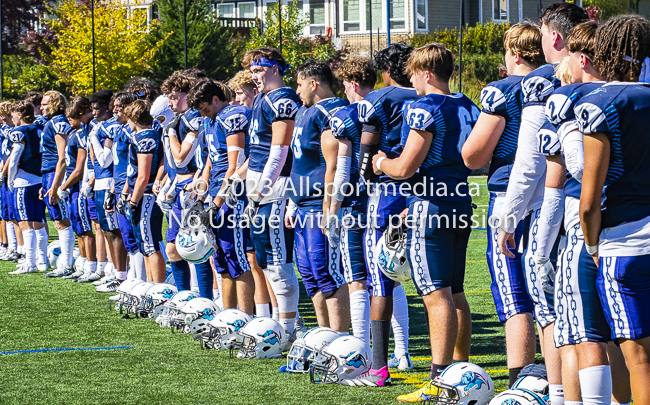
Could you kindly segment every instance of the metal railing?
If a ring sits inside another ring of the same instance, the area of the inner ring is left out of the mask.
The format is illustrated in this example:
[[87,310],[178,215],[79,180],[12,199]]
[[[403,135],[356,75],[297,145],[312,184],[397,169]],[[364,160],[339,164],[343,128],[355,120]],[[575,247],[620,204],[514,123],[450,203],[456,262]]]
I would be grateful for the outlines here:
[[217,17],[217,22],[220,26],[235,29],[243,34],[250,34],[250,31],[253,29],[261,30],[261,21],[257,18],[237,18]]

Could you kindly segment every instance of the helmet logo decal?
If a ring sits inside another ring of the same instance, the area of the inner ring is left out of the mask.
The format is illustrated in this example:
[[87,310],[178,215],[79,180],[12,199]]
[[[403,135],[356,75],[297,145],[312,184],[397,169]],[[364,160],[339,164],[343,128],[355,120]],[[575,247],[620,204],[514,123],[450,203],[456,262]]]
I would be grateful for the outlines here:
[[243,320],[237,319],[239,320],[236,320],[232,323],[230,323],[226,322],[227,325],[233,326],[235,331],[239,331],[244,325],[245,327],[245,323]]
[[259,336],[264,338],[266,339],[263,339],[264,342],[270,344],[275,344],[280,342],[280,337],[277,332],[276,332],[272,330],[268,330],[263,334],[256,334]]
[[204,310],[199,313],[199,318],[210,320],[214,319],[214,311],[210,308],[205,308]]
[[384,268],[390,271],[392,271],[394,266],[393,262],[389,260],[389,253],[385,251],[382,246],[382,248],[378,258],[379,263],[380,267]]
[[164,290],[163,290],[162,294],[164,298],[171,299],[174,294],[173,290],[172,290],[168,288]]
[[[360,354],[358,354],[346,362],[346,366],[347,365],[358,368],[363,366],[363,360]],[[356,352],[351,352],[346,356],[344,357],[348,358]]]
[[512,399],[507,399],[501,404],[504,405],[522,405],[517,400],[510,398]]
[[199,243],[197,242],[199,241],[194,241],[191,234],[189,234],[179,233],[177,237],[179,245],[185,248],[189,248]]
[[464,387],[462,391],[466,392],[474,388],[481,389],[483,384],[488,385],[487,381],[478,373],[470,371],[466,371],[461,377],[461,381],[453,385],[456,387]]

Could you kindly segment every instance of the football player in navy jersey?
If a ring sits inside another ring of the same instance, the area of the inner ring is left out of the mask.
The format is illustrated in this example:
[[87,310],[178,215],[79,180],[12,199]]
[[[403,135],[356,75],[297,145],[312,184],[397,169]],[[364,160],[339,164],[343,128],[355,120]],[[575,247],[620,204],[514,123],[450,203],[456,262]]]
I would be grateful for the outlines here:
[[[175,240],[183,219],[183,210],[188,208],[187,203],[194,177],[198,169],[195,154],[199,139],[199,129],[201,125],[201,119],[200,114],[197,110],[189,109],[187,102],[187,94],[190,90],[192,84],[190,78],[182,72],[176,72],[161,85],[162,92],[169,98],[169,105],[179,119],[178,130],[175,125],[170,126],[163,136],[164,145],[170,145],[167,158],[174,162],[176,199],[169,215],[169,227],[166,234],[166,251],[176,283],[179,291],[191,289],[191,276],[189,263],[182,258],[176,250]],[[207,271],[206,267],[202,267],[196,271]]]
[[130,135],[132,148],[129,157],[131,164],[137,167],[137,178],[130,177],[128,182],[124,186],[129,193],[129,197],[125,210],[126,216],[132,226],[140,251],[144,256],[147,279],[155,283],[161,283],[165,281],[165,260],[160,249],[160,243],[162,239],[162,229],[163,215],[161,209],[156,203],[156,198],[152,191],[153,183],[159,167],[162,163],[163,155],[162,141],[160,132],[152,129],[153,119],[149,112],[152,104],[145,100],[136,100],[127,107],[124,112],[131,130]]
[[260,48],[246,53],[241,65],[249,69],[259,92],[255,98],[252,109],[252,119],[249,130],[250,150],[246,175],[246,185],[248,200],[245,214],[251,227],[251,236],[259,265],[263,268],[278,302],[279,322],[292,338],[296,328],[296,315],[298,307],[299,291],[298,282],[293,265],[294,231],[285,226],[283,219],[288,201],[286,186],[291,167],[291,161],[289,147],[294,126],[294,120],[301,101],[293,89],[285,85],[283,77],[288,65],[279,52],[272,48]]
[[[237,194],[239,198],[230,206],[224,204],[224,195],[220,191],[224,189],[232,176],[245,160],[246,134],[252,113],[248,108],[238,105],[229,105],[232,92],[225,84],[208,79],[203,79],[192,88],[188,97],[188,104],[199,111],[203,119],[204,136],[209,152],[209,159],[202,172],[200,185],[209,185],[207,190],[201,186],[201,190],[197,190],[198,199],[208,202],[208,207],[203,216],[218,241],[219,248],[215,253],[214,264],[222,279],[221,292],[224,308],[237,308],[249,314],[254,314],[254,281],[248,261],[245,248],[249,236],[245,229],[239,227],[245,203],[245,196],[242,188]],[[196,271],[200,289],[207,291],[211,297],[213,278],[212,271]],[[244,187],[240,182],[238,187]]]
[[[546,160],[538,147],[538,132],[546,120],[544,110],[547,99],[560,84],[559,80],[554,78],[554,64],[567,55],[566,40],[569,30],[574,26],[589,19],[586,11],[577,5],[569,3],[557,3],[544,10],[541,17],[542,46],[547,63],[528,74],[522,81],[523,102],[517,150],[500,216],[498,241],[498,249],[507,257],[514,258],[514,254],[508,247],[517,247],[521,241],[515,241],[514,232],[519,222],[526,217],[527,233],[523,264],[527,290],[534,304],[535,318],[538,326],[542,350],[548,372],[551,402],[561,402],[563,398],[559,352],[554,343],[553,332],[555,313],[553,302],[553,294],[544,289],[543,280],[547,279],[542,272],[548,272],[548,261],[538,260],[537,252],[552,251],[541,245],[548,239],[541,236],[548,233],[549,224],[540,220],[541,207],[544,197],[546,169]],[[563,182],[559,181],[550,188],[561,186]],[[556,198],[553,193],[549,193],[548,198]]]
[[76,130],[73,134],[68,137],[66,151],[67,176],[61,187],[61,197],[68,195],[71,222],[77,236],[80,253],[80,257],[75,260],[76,273],[65,277],[74,278],[83,282],[97,281],[101,277],[96,273],[97,265],[95,239],[92,230],[92,224],[87,205],[87,199],[80,196],[80,187],[86,166],[87,152],[87,134],[84,128],[93,118],[92,107],[89,99],[79,95],[69,104],[66,114],[72,128]]
[[42,161],[41,169],[42,175],[42,187],[41,194],[44,199],[50,217],[53,221],[58,233],[61,250],[61,254],[57,264],[58,268],[51,272],[45,273],[45,277],[61,277],[74,273],[72,266],[75,237],[70,221],[67,203],[59,198],[58,191],[64,179],[66,166],[65,161],[65,155],[66,139],[73,131],[64,115],[67,105],[67,101],[63,95],[56,91],[49,91],[44,94],[41,104],[48,121],[43,130],[41,141]]
[[[396,179],[409,181],[414,191],[408,198],[406,254],[410,263],[413,281],[427,308],[432,357],[431,380],[435,379],[452,361],[468,361],[471,335],[471,314],[463,289],[467,246],[471,229],[472,206],[467,180],[471,170],[465,166],[461,154],[461,149],[479,115],[479,109],[463,94],[449,92],[449,80],[454,70],[453,54],[441,44],[435,43],[414,50],[410,56],[406,68],[416,91],[422,98],[409,104],[403,116],[410,130],[400,155],[391,159],[383,150],[373,157],[374,172]],[[438,388],[428,383],[415,393],[399,397],[400,401],[422,400],[424,396],[438,394]],[[418,194],[415,187],[417,183],[425,184],[424,191]]]
[[[630,373],[632,395],[635,403],[650,403],[650,312],[647,308],[650,282],[650,205],[648,181],[650,144],[647,137],[647,118],[650,113],[650,85],[624,82],[648,81],[650,59],[650,25],[644,17],[629,15],[623,15],[609,19],[596,32],[596,46],[593,63],[604,79],[613,82],[604,85],[581,98],[574,108],[580,131],[584,134],[584,165],[579,211],[586,249],[600,270],[597,279],[598,292],[611,332],[611,336],[620,346]],[[590,359],[602,364],[607,359]]]
[[[522,104],[522,78],[544,63],[540,28],[529,21],[513,25],[504,35],[505,59],[509,77],[486,85],[481,92],[482,111],[472,132],[463,146],[462,153],[465,164],[471,169],[479,169],[490,163],[488,174],[488,189],[490,196],[488,218],[499,218],[515,157],[519,132]],[[487,260],[492,279],[491,288],[500,322],[504,323],[506,334],[506,346],[510,385],[514,383],[523,367],[534,362],[536,346],[533,316],[533,303],[526,288],[526,282],[521,260],[521,253],[512,247],[513,258],[506,257],[500,250],[497,242],[498,228],[492,221],[488,221],[488,235]],[[515,240],[521,240],[525,221],[520,221],[515,230]]]
[[[7,171],[7,185],[10,192],[15,195],[14,202],[15,216],[19,224],[25,245],[25,262],[19,265],[19,269],[9,274],[21,274],[39,272],[36,263],[38,249],[47,250],[47,235],[45,229],[45,203],[38,198],[41,185],[41,157],[39,146],[40,140],[38,126],[33,123],[35,119],[32,104],[24,100],[16,103],[12,106],[12,114],[14,123],[18,124],[10,131],[8,138],[13,144],[8,163],[5,167]],[[37,241],[39,233],[45,234]]]
[[290,175],[291,183],[289,194],[296,208],[291,216],[286,218],[286,226],[295,228],[295,260],[305,288],[313,303],[319,326],[327,326],[337,331],[348,333],[350,326],[349,295],[341,267],[340,248],[330,244],[322,226],[323,218],[328,215],[332,192],[327,191],[325,186],[334,180],[334,162],[337,156],[338,144],[330,129],[330,120],[337,110],[350,104],[346,101],[335,97],[332,91],[333,77],[331,70],[325,62],[309,61],[297,68],[297,92],[303,104],[297,112],[291,145],[294,159]]
[[[349,292],[351,324],[354,336],[362,339],[370,345],[370,299],[367,287],[368,272],[364,255],[364,232],[366,224],[367,204],[367,194],[364,183],[359,175],[359,167],[352,162],[358,162],[362,125],[358,119],[357,103],[374,89],[377,76],[376,68],[370,59],[354,58],[344,62],[335,73],[336,77],[342,81],[348,100],[351,104],[336,111],[330,122],[331,133],[338,140],[336,162],[327,163],[335,168],[334,178],[328,185],[332,194],[329,206],[324,208],[327,212],[326,224],[330,223],[329,217],[337,218],[340,222],[334,222],[335,230],[331,226],[326,230],[331,245],[340,247],[343,273]],[[407,368],[407,362],[402,361],[397,365],[402,369]],[[398,353],[397,358],[401,360],[407,353]]]
[[[274,319],[278,319],[278,309],[277,302],[267,279],[257,260],[252,240],[249,236],[246,247],[248,260],[250,265],[255,284],[255,312],[256,316],[273,316],[269,304],[273,309]],[[249,110],[252,109],[254,99],[258,93],[257,88],[252,79],[252,75],[249,70],[242,70],[237,73],[228,83],[235,93],[234,103],[247,107]],[[249,234],[251,229],[246,229]],[[248,162],[243,163],[246,167]]]
[[[22,234],[14,217],[14,199],[12,194],[7,190],[6,177],[3,177],[1,194],[2,200],[2,218],[5,224],[5,228],[7,235],[7,249],[4,255],[0,256],[0,260],[7,260],[16,261],[20,258],[23,247],[23,243]],[[2,126],[1,130],[4,138],[2,142],[2,157],[3,167],[7,164],[11,151],[12,143],[8,137],[11,128],[15,126],[11,114],[12,103],[8,101],[0,103],[0,120],[2,120]]]
[[33,105],[34,109],[35,120],[34,123],[42,130],[47,122],[47,118],[43,116],[43,112],[41,110],[41,105],[43,94],[37,91],[30,91],[25,95],[25,100],[29,102]]
[[[87,173],[88,174],[80,193],[86,199],[90,217],[95,231],[95,235],[97,256],[97,274],[103,279],[93,282],[93,285],[100,284],[105,284],[112,280],[113,276],[110,273],[110,268],[107,269],[108,264],[107,259],[107,245],[97,216],[97,212],[93,190],[95,180],[94,163],[94,157],[88,141]],[[109,90],[100,90],[91,95],[90,99],[94,118],[86,128],[87,134],[90,134],[96,125],[107,120],[111,119],[113,114],[110,108],[110,103],[113,96],[113,92]]]
[[[390,384],[390,376],[388,372],[388,340],[391,320],[395,311],[395,321],[393,325],[396,349],[408,354],[408,306],[403,287],[383,274],[378,265],[378,259],[374,253],[377,242],[389,225],[390,217],[401,214],[407,208],[406,197],[398,191],[400,182],[384,175],[379,177],[378,182],[370,184],[367,217],[368,224],[364,237],[365,252],[369,275],[371,302],[371,326],[373,354],[372,367],[369,375],[363,377],[360,381],[371,386],[380,386]],[[360,176],[368,183],[376,181],[372,168],[371,157],[380,149],[392,158],[399,156],[402,138],[406,139],[407,129],[403,122],[402,111],[412,102],[418,98],[404,70],[404,66],[413,48],[403,44],[393,44],[376,54],[375,59],[378,68],[382,70],[382,78],[387,87],[371,92],[362,100],[357,103],[359,121],[363,124],[358,163]],[[412,368],[412,362],[407,358],[408,368]],[[399,363],[400,359],[394,358],[395,363]]]

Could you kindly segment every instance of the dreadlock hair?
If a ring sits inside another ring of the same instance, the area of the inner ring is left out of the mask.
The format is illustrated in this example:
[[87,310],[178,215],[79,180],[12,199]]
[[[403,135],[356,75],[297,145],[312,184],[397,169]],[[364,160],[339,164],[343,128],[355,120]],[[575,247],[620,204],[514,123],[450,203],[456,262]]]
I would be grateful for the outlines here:
[[215,96],[222,101],[230,102],[232,98],[232,91],[224,83],[205,78],[198,82],[190,91],[187,96],[187,103],[190,108],[199,109],[200,104],[204,102],[210,104]]
[[646,19],[637,15],[621,15],[611,18],[599,27],[596,33],[596,48],[593,63],[606,81],[637,81],[645,58],[650,56],[650,25]]
[[391,78],[401,86],[408,87],[412,87],[407,74],[405,70],[405,66],[413,49],[411,46],[401,43],[393,43],[388,47],[380,51],[375,54],[375,61],[378,69],[388,71]]
[[130,78],[124,87],[124,91],[135,93],[139,99],[145,99],[153,102],[157,98],[159,94],[159,90],[154,82],[146,78]]
[[32,103],[26,100],[19,100],[21,101],[14,102],[11,106],[11,111],[21,113],[21,120],[29,124],[33,123],[35,120],[34,112],[34,108]]
[[566,39],[570,30],[576,25],[589,20],[589,15],[583,8],[571,3],[555,3],[545,9],[540,17],[541,24],[545,25],[552,31],[557,31],[563,39]]

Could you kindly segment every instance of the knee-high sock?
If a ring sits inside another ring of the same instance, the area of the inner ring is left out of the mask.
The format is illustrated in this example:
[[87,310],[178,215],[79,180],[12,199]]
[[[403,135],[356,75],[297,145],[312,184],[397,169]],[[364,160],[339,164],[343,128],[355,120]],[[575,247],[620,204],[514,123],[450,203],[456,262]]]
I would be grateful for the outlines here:
[[388,321],[378,320],[371,320],[372,340],[372,369],[378,370],[387,365],[388,350],[389,340],[390,324]]
[[400,285],[393,290],[393,314],[391,322],[395,344],[395,355],[398,359],[408,351],[409,327],[408,304],[406,295],[402,285]]
[[24,242],[25,262],[25,266],[30,267],[36,266],[35,260],[36,240],[34,229],[22,230],[22,234]]
[[184,260],[174,262],[170,262],[172,272],[178,291],[190,290],[190,270],[188,262]]
[[8,237],[8,247],[10,250],[17,251],[17,240],[14,226],[12,222],[7,222],[6,227],[6,229]]
[[45,227],[42,228],[35,231],[36,235],[37,249],[36,255],[37,263],[42,264],[48,264],[47,254],[48,240],[48,236],[47,231]]
[[264,304],[256,304],[255,316],[258,317],[271,317],[271,315],[270,308],[268,303]]
[[190,274],[190,288],[195,291],[199,289],[199,285],[198,282],[196,265],[194,264],[189,264]]
[[213,301],[213,293],[212,289],[214,280],[212,268],[208,260],[206,262],[194,265],[196,270],[196,275],[199,291],[199,295],[203,298],[207,298]]
[[370,345],[370,298],[367,290],[359,290],[350,293],[350,304],[351,320],[353,335],[363,340]]
[[59,263],[61,263],[63,268],[67,268],[71,267],[72,263],[74,245],[75,237],[72,227],[66,227],[68,228],[58,231],[60,243],[61,250],[61,254],[59,259]]
[[611,369],[609,365],[602,365],[598,366],[589,367],[579,371],[580,389],[581,391],[582,401],[584,405],[598,405],[602,404],[607,405],[611,403],[612,387]]
[[556,404],[563,405],[564,403],[564,395],[563,388],[562,384],[549,384],[549,394],[550,402],[555,405]]
[[134,278],[139,279],[146,282],[147,278],[144,260],[144,255],[139,251],[135,253],[129,254],[130,260],[130,273],[132,273]]

